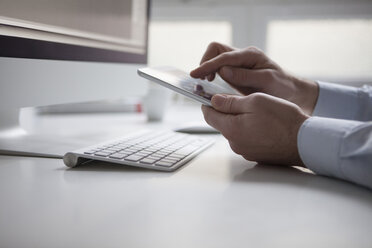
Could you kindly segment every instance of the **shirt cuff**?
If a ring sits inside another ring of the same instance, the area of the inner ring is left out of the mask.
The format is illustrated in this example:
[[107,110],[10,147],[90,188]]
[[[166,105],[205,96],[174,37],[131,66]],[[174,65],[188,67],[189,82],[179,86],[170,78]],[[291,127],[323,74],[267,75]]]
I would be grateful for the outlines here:
[[339,158],[340,148],[344,134],[360,124],[358,121],[353,121],[316,117],[310,117],[304,122],[300,128],[297,141],[299,154],[305,166],[317,174],[331,176],[345,179],[345,177],[341,170]]
[[333,118],[355,120],[359,112],[359,105],[358,88],[354,87],[322,82],[318,81],[319,89],[319,94],[317,102],[313,112],[313,116],[328,117]]

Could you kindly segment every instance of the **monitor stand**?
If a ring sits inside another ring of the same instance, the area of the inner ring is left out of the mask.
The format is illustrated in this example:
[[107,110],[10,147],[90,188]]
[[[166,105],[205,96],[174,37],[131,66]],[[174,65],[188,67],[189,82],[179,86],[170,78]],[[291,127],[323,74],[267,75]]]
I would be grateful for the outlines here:
[[20,109],[0,109],[0,155],[7,155],[28,156],[35,157],[58,158],[62,158],[66,152],[78,149],[90,145],[90,142],[79,139],[74,139],[70,137],[39,133],[32,133],[28,132],[19,125]]

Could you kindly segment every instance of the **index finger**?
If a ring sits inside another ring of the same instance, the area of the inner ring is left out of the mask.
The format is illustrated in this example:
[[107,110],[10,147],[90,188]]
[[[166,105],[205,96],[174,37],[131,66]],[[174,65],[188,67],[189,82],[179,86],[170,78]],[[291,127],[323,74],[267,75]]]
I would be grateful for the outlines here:
[[215,42],[213,42],[209,44],[200,62],[200,65],[209,60],[225,52],[233,51],[234,50],[233,48],[223,44]]
[[215,73],[222,67],[225,66],[239,66],[237,65],[241,64],[236,61],[241,57],[236,51],[229,51],[231,52],[226,52],[219,55],[207,61],[202,64],[197,68],[190,72],[190,75],[195,78],[202,78],[210,74]]
[[[223,53],[235,50],[235,49],[229,46],[216,42],[211,42],[208,46],[205,52],[202,57],[201,62],[200,60],[200,65],[209,60]],[[215,73],[212,73],[199,78],[203,78],[207,77],[209,81],[212,81],[214,79],[215,75]],[[190,74],[192,77],[196,77],[194,76],[193,75],[193,71],[191,71]]]
[[249,47],[243,50],[235,50],[228,52],[223,53],[205,62],[197,68],[190,73],[191,76],[195,78],[201,78],[213,73],[216,73],[221,67],[226,66],[240,67],[244,67],[248,69],[254,68],[259,61],[265,60],[265,55],[255,48]]

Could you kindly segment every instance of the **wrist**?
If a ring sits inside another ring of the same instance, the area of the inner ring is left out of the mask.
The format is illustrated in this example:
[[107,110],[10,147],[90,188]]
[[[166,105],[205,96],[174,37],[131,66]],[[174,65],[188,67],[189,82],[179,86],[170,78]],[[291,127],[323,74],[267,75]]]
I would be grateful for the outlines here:
[[294,81],[295,84],[297,89],[297,103],[302,109],[306,114],[311,116],[313,112],[318,98],[319,92],[319,85],[315,81],[306,79],[295,78]]

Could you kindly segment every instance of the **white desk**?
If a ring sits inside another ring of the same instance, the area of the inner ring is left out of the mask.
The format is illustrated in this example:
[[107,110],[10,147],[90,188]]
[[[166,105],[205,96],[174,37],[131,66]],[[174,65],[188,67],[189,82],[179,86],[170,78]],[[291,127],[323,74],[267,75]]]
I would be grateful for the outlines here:
[[[130,247],[188,247],[355,247],[372,247],[372,191],[345,182],[318,176],[291,168],[271,166],[256,166],[231,152],[227,143],[221,136],[217,143],[181,169],[173,173],[168,173],[97,163],[71,169],[66,168],[61,160],[23,157],[0,156],[0,247],[39,247],[90,247]],[[120,125],[136,123],[137,128],[146,126],[143,116],[128,122],[123,116],[95,116],[65,118],[65,124],[60,115],[49,119],[50,123],[59,123],[60,127],[72,125],[80,118],[80,127],[96,118],[97,132],[102,134],[104,123],[110,123],[112,132],[105,135],[108,137],[120,132]],[[165,125],[174,124],[176,115],[174,110],[167,117]],[[201,117],[197,108],[194,116]],[[149,127],[155,127],[160,124],[153,124]]]

